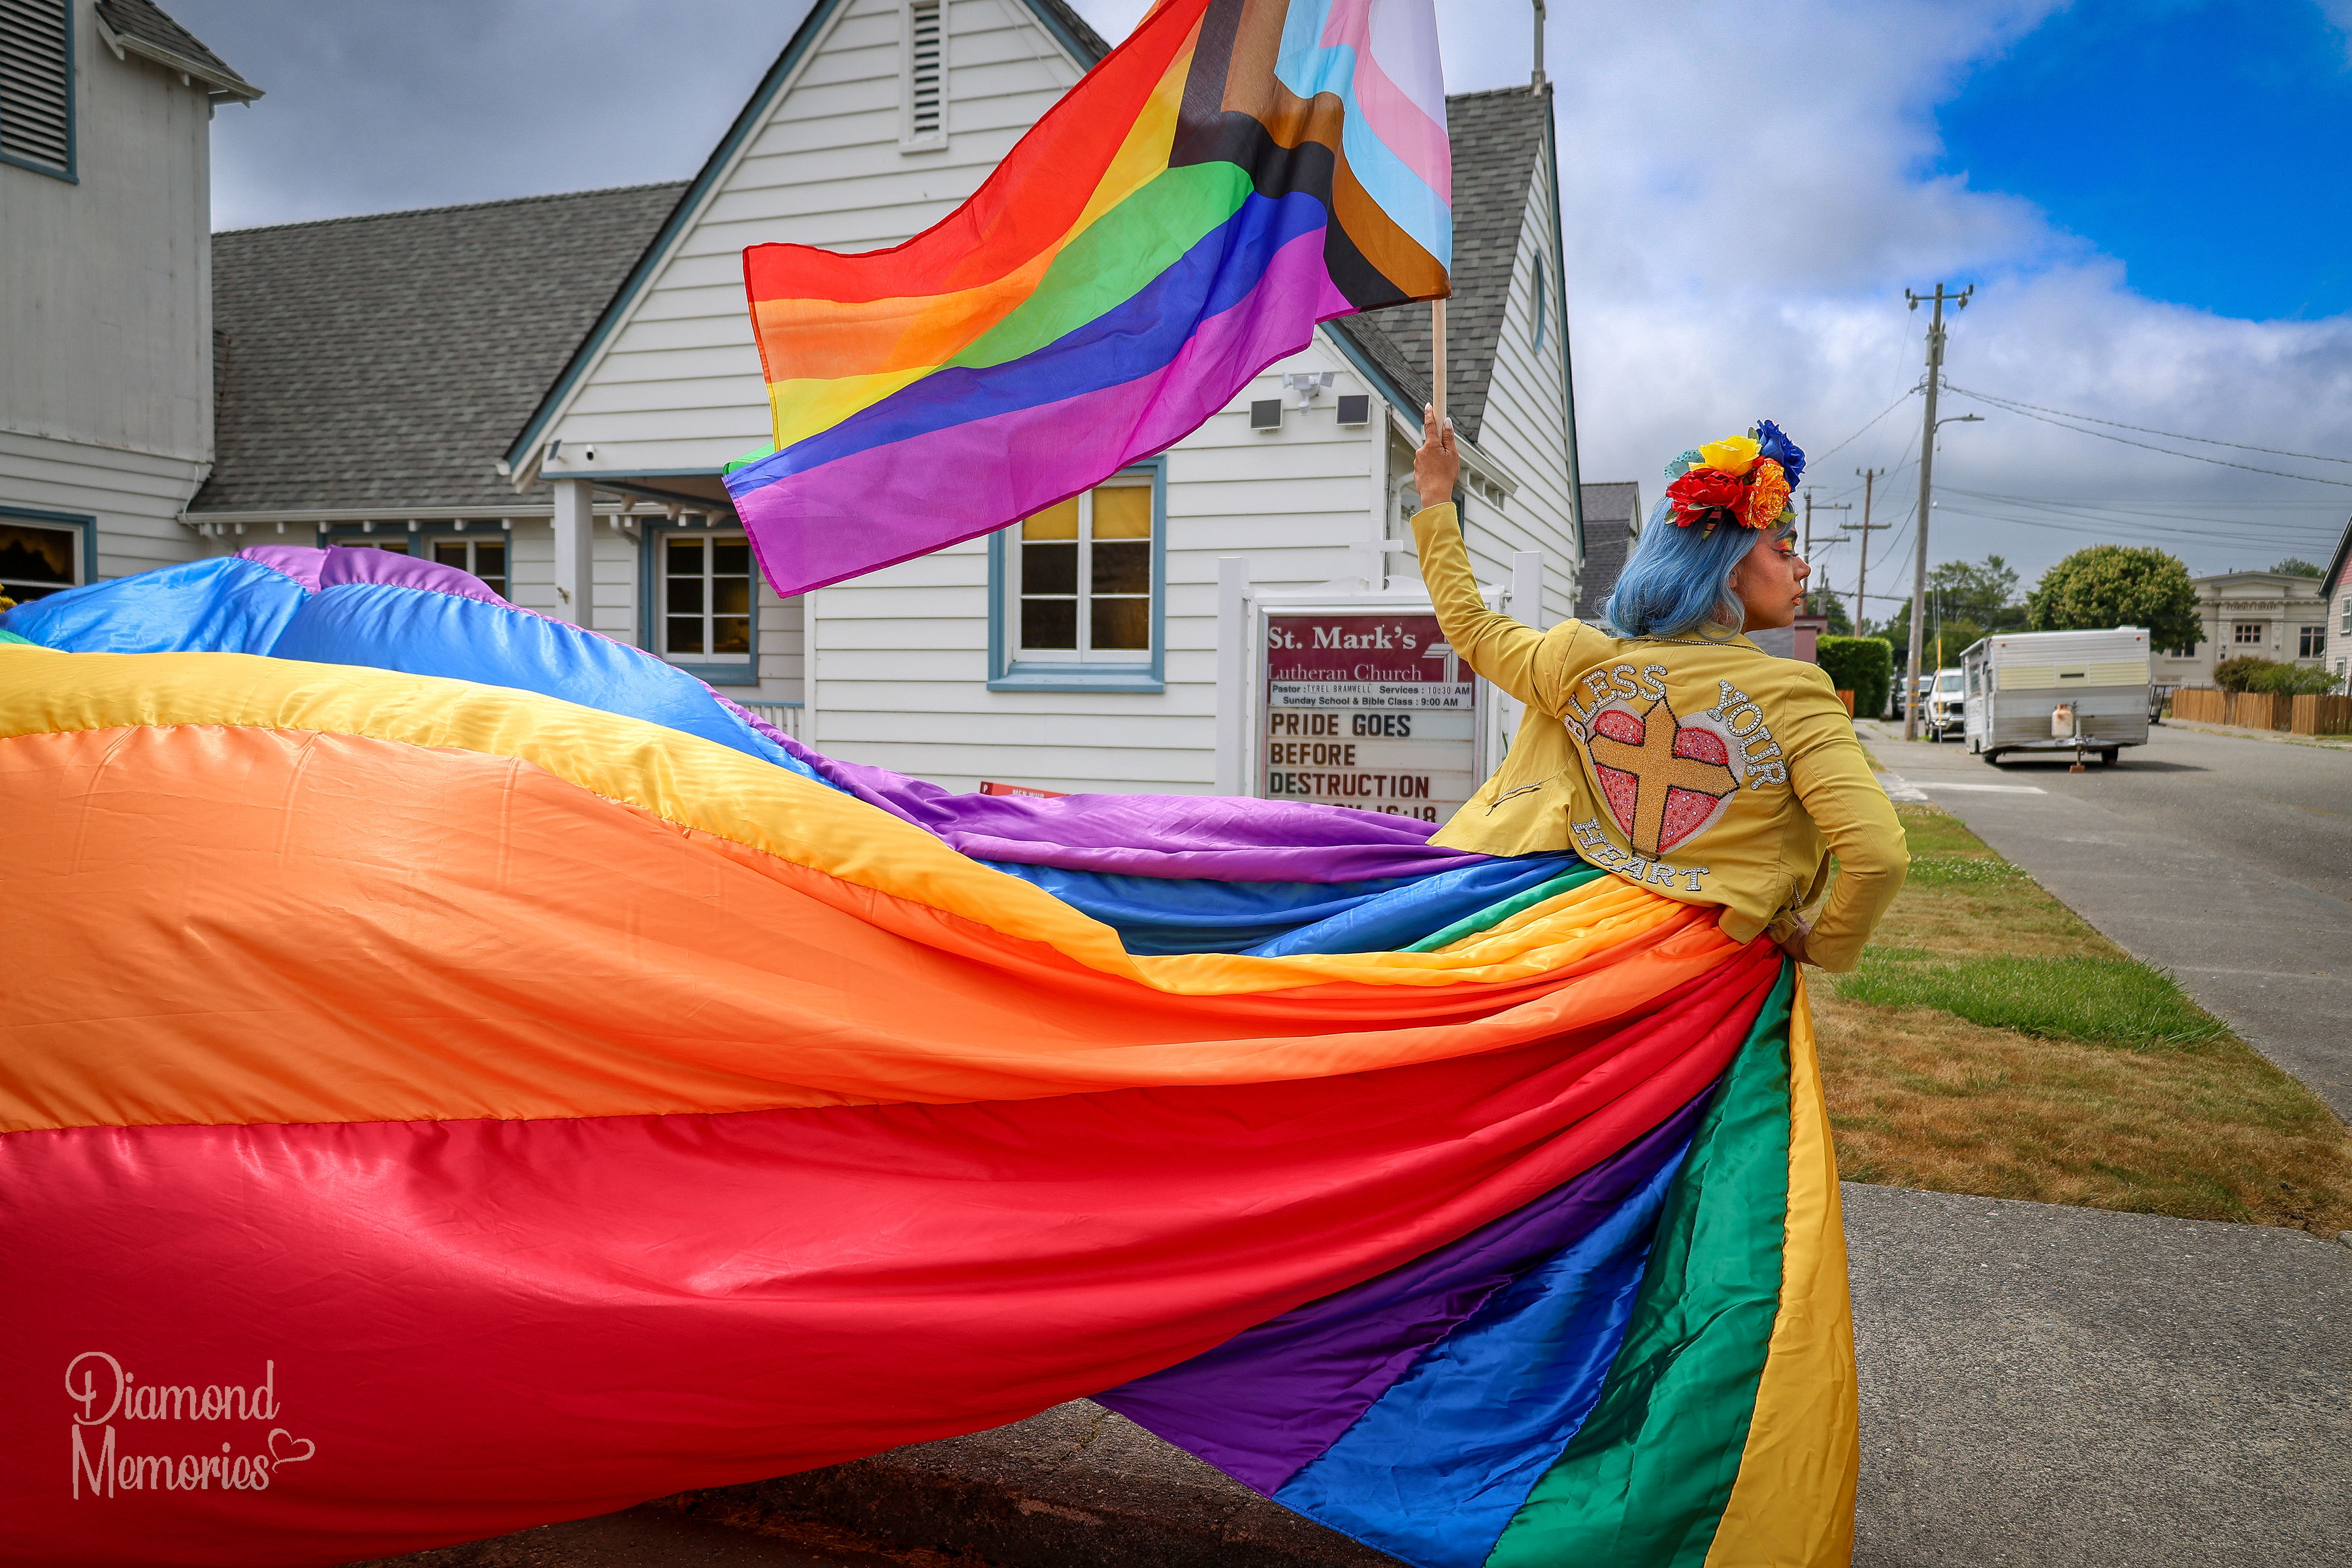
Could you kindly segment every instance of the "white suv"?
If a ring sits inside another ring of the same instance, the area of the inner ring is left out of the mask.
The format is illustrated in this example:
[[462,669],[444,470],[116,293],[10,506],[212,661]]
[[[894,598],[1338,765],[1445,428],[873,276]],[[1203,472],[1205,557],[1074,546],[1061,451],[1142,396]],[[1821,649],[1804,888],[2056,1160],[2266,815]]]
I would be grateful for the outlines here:
[[1926,710],[1926,730],[1931,740],[1963,734],[1965,722],[1963,670],[1957,667],[1937,670]]

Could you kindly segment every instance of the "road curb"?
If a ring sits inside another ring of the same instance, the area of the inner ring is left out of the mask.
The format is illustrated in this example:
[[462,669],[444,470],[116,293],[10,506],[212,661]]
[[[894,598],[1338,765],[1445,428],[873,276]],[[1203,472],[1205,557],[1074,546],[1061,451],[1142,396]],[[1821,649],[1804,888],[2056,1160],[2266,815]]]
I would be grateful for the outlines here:
[[688,1494],[671,1505],[754,1528],[814,1522],[941,1552],[967,1553],[1009,1568],[1396,1568],[1396,1560],[1304,1518],[1099,1405],[1081,1399],[1003,1428],[907,1447],[816,1471]]

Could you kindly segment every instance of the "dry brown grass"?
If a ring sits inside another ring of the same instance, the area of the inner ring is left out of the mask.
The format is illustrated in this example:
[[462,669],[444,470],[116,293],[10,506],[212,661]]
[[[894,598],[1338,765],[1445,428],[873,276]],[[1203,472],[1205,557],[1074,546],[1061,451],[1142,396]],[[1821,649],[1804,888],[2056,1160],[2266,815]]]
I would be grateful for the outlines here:
[[[2352,1136],[2316,1096],[2231,1036],[2171,1048],[2033,1036],[1979,1025],[1933,1008],[1868,1005],[1839,995],[1835,981],[1813,987],[1825,1081],[1843,1173],[1850,1179],[1926,1189],[2331,1231],[2352,1226]],[[1959,961],[2001,954],[2118,960],[2121,952],[1938,809],[1902,806],[1916,871],[1876,935],[1880,951],[1921,962]]]

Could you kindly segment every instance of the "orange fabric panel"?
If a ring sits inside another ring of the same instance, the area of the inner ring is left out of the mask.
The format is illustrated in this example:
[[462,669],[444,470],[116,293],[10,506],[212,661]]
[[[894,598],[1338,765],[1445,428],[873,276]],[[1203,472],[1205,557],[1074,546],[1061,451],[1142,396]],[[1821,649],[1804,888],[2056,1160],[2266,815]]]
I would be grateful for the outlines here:
[[1645,923],[1605,900],[1595,910],[1626,935],[1531,980],[1429,986],[1327,984],[1246,994],[1171,994],[1062,952],[599,796],[514,757],[352,735],[183,724],[26,734],[0,742],[12,897],[0,910],[13,985],[0,1035],[0,1127],[554,1117],[1032,1098],[1128,1087],[1273,1081],[1429,1061],[1579,1033],[1623,1017],[1740,951],[1699,912],[1677,905]]

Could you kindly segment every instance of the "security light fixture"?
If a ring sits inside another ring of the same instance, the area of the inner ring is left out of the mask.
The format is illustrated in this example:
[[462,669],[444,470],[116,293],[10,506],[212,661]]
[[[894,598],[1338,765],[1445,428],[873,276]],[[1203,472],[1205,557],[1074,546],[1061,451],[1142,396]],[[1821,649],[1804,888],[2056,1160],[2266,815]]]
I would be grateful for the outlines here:
[[1339,396],[1337,401],[1337,423],[1343,426],[1368,425],[1370,421],[1370,405],[1371,400],[1368,395],[1348,395]]
[[1297,395],[1298,408],[1305,409],[1309,407],[1321,392],[1330,388],[1336,381],[1336,373],[1326,371],[1318,373],[1289,373],[1284,376],[1284,384]]
[[1281,399],[1269,399],[1254,400],[1250,403],[1249,427],[1255,431],[1267,432],[1279,430],[1282,425],[1283,410]]

